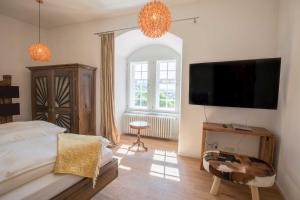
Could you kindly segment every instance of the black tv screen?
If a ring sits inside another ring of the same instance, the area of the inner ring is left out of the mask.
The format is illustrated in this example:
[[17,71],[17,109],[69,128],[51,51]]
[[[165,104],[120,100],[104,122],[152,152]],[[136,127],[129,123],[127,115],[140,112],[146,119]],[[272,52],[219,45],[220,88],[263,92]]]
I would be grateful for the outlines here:
[[277,109],[280,72],[281,58],[273,58],[269,59],[246,60],[238,61],[233,61],[208,63],[190,64],[189,91],[189,103],[199,105],[221,106],[234,107],[256,108],[267,109]]

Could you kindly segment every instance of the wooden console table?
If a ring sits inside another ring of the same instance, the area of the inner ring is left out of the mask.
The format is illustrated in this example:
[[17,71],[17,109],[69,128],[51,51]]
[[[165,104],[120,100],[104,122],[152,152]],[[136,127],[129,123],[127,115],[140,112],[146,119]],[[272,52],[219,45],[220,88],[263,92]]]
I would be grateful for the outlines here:
[[[238,134],[256,136],[260,137],[259,154],[259,159],[263,160],[272,166],[273,166],[274,149],[275,145],[275,139],[272,133],[266,129],[265,128],[255,127],[249,127],[253,130],[249,131],[241,130],[232,128],[230,125],[226,124],[210,123],[204,122],[203,125],[202,139],[201,156],[203,159],[203,155],[205,151],[207,133],[208,135],[210,131],[224,134],[225,137],[227,133]],[[200,167],[203,171],[203,162],[201,158],[201,164]]]

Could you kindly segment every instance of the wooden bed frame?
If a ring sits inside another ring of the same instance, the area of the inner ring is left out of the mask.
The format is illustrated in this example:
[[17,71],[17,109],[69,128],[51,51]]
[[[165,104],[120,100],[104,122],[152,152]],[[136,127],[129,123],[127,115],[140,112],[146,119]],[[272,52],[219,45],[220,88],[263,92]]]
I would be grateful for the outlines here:
[[[113,159],[112,161],[105,165],[101,168],[99,174],[95,188],[93,188],[92,184],[92,180],[89,178],[84,178],[62,192],[51,198],[51,199],[56,200],[86,200],[90,199],[107,185],[111,182],[118,177],[118,159]],[[0,106],[4,106],[8,107],[13,105],[12,98],[4,98],[0,96]],[[2,81],[0,81],[0,86],[11,86],[11,76],[5,74]],[[13,121],[12,115],[8,115],[2,116],[0,114],[0,124],[11,122]]]
[[114,158],[113,160],[104,166],[100,169],[100,173],[98,177],[96,185],[94,189],[92,185],[92,180],[89,178],[85,178],[76,183],[56,196],[51,199],[54,200],[86,200],[90,199],[116,178],[118,177],[118,160]]
[[17,115],[20,114],[20,107],[18,103],[14,103],[12,102],[12,98],[19,98],[19,87],[15,86],[11,86],[11,76],[9,75],[4,75],[2,81],[0,81],[0,123],[5,123],[12,122],[13,118],[13,115]]
[[[11,76],[5,75],[4,74],[2,82],[1,80],[0,82],[0,86],[10,86],[11,84]],[[1,116],[0,114],[0,124],[10,122],[12,121],[12,116]],[[5,103],[10,104],[12,103],[11,99],[3,98],[1,96],[0,101],[0,105],[7,104]]]

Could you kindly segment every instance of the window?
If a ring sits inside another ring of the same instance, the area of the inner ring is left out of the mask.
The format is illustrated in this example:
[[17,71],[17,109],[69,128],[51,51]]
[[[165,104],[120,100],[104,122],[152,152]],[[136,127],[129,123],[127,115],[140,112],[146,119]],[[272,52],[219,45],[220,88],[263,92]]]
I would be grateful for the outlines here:
[[131,73],[133,78],[131,82],[131,88],[132,92],[131,97],[132,101],[131,102],[131,107],[139,109],[147,109],[148,99],[148,63],[146,62],[133,62],[135,63],[131,63]]
[[152,61],[130,62],[130,79],[128,87],[129,91],[129,110],[142,110],[154,112],[174,112],[178,111],[178,103],[179,99],[178,94],[179,88],[178,80],[177,60],[158,60]]
[[176,60],[171,60],[167,61],[157,61],[158,75],[158,83],[157,108],[160,110],[164,110],[175,111],[176,93]]

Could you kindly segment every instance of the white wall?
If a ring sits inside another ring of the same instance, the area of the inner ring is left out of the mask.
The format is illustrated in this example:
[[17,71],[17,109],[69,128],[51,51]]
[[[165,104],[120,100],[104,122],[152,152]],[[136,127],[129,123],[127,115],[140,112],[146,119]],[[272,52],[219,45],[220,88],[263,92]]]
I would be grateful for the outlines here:
[[93,33],[99,30],[99,27],[102,27],[101,23],[95,23],[91,22],[93,23],[78,24],[70,26],[66,26],[50,30],[47,30],[49,46],[52,49],[53,59],[46,64],[58,64],[75,63],[79,63],[89,65],[98,68],[96,72],[96,122],[96,126],[97,134],[101,133],[100,132],[100,80],[100,39]]
[[[189,64],[191,63],[242,59],[272,57],[276,56],[277,39],[275,34],[277,30],[278,6],[274,0],[260,1],[233,1],[235,0],[225,1],[202,1],[198,4],[190,7],[181,8],[180,17],[191,16],[196,15],[200,17],[198,24],[188,23],[179,23],[173,26],[172,32],[173,32],[183,39],[183,69],[182,92],[182,107],[181,128],[179,140],[179,153],[190,156],[199,157],[200,153],[202,125],[204,120],[203,107],[199,106],[189,105],[188,100]],[[224,123],[232,123],[232,122],[251,125],[262,126],[273,130],[276,111],[236,108],[214,107],[207,107],[206,110],[209,121]]]
[[281,84],[279,112],[276,129],[280,136],[279,156],[277,172],[277,183],[283,192],[286,199],[293,200],[299,199],[300,193],[300,176],[299,169],[300,163],[299,156],[300,148],[299,146],[300,136],[299,132],[300,128],[299,118],[300,108],[299,102],[300,102],[300,45],[300,1],[296,0],[280,0],[279,40],[279,47],[278,53],[283,59]]
[[[174,19],[186,17],[198,16],[200,17],[197,24],[190,22],[179,22],[172,25],[171,32],[183,39],[183,56],[182,91],[181,112],[182,114],[179,141],[179,154],[195,157],[200,157],[201,134],[202,124],[204,120],[203,110],[203,106],[194,106],[188,104],[188,84],[189,64],[191,63],[224,60],[229,60],[274,57],[277,55],[277,35],[278,5],[276,0],[251,0],[201,0],[198,3],[171,8]],[[51,63],[59,64],[63,63],[78,62],[98,67],[100,66],[100,49],[99,38],[92,33],[96,32],[137,25],[136,24],[137,15],[132,15],[99,21],[94,21],[86,23],[62,27],[50,30],[48,32],[50,47],[53,51],[53,59]],[[274,126],[276,111],[232,108],[211,107],[207,107],[207,114],[210,121],[230,123],[232,122],[259,126],[263,126],[272,130]],[[97,99],[99,105],[99,71],[98,70]],[[97,113],[99,119],[99,106],[98,104]],[[99,126],[97,123],[97,128],[99,131]]]
[[[14,117],[15,120],[31,120],[31,99],[30,76],[30,71],[25,67],[37,64],[30,60],[28,53],[28,48],[33,42],[37,42],[38,38],[38,29],[33,26],[16,20],[5,16],[0,15],[0,28],[1,26],[0,35],[0,78],[2,81],[2,75],[12,75],[12,85],[19,86],[20,88],[20,99],[14,99],[14,102],[20,102],[20,115]],[[46,42],[46,36],[44,31],[42,29],[42,42]]]

